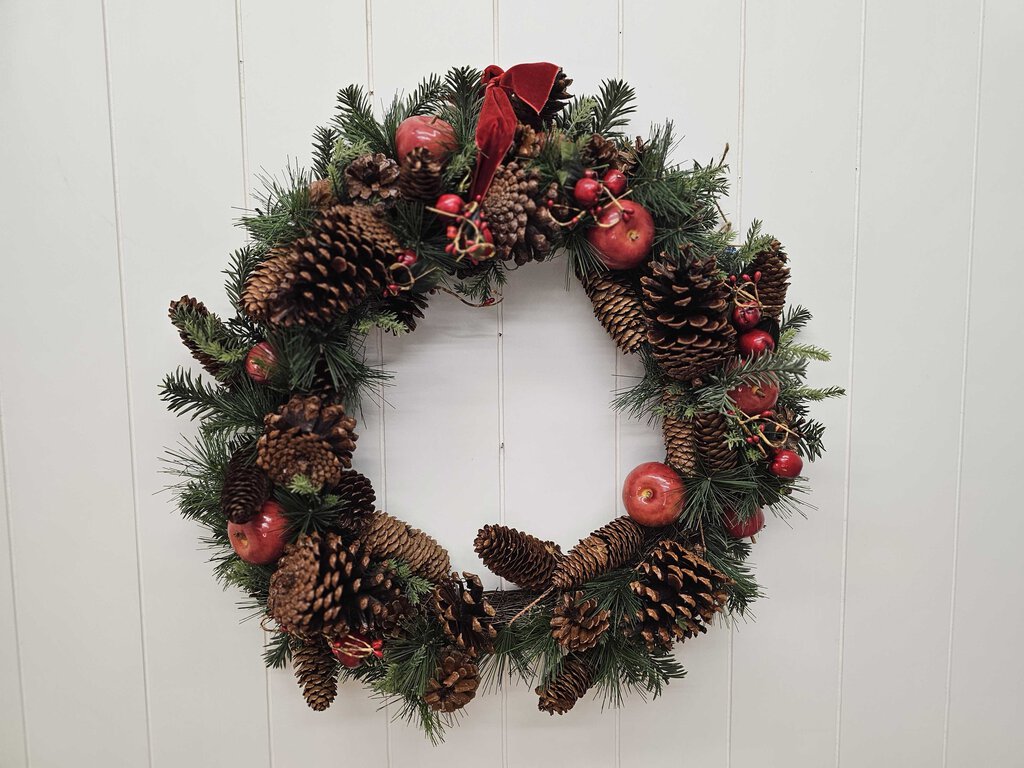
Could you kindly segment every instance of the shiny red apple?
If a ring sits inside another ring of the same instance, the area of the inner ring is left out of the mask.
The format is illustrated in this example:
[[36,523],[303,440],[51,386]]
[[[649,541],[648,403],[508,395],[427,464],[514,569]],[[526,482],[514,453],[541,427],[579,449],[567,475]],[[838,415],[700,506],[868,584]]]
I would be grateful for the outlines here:
[[649,255],[654,241],[655,227],[651,214],[643,207],[629,200],[622,200],[615,204],[611,204],[604,207],[597,220],[597,224],[589,229],[586,234],[587,239],[598,252],[602,261],[609,269],[618,270],[630,269],[641,264]]
[[746,357],[755,356],[759,356],[767,352],[773,351],[775,347],[775,342],[770,333],[760,329],[754,329],[740,335],[738,339],[738,347],[740,354]]
[[456,142],[453,127],[447,122],[435,116],[417,115],[403,120],[396,131],[396,151],[399,160],[405,158],[408,153],[419,147],[426,148],[436,160],[445,159],[456,147]]
[[734,388],[727,393],[730,398],[743,413],[750,415],[754,415],[773,408],[776,404],[779,396],[779,385],[772,383],[745,385]]
[[622,195],[627,186],[627,177],[622,171],[614,169],[609,169],[604,175],[602,179],[604,185],[612,195],[617,196]]
[[745,519],[741,519],[734,510],[730,509],[726,510],[725,519],[725,526],[728,532],[735,538],[747,538],[755,535],[761,531],[765,524],[765,517],[762,509],[759,506],[750,516]]
[[248,522],[240,524],[229,522],[227,528],[231,546],[239,557],[247,563],[261,565],[272,563],[280,558],[287,542],[287,520],[284,514],[284,509],[275,501],[269,500],[263,504],[257,515]]
[[637,466],[626,477],[622,492],[622,500],[627,512],[632,519],[644,526],[655,527],[665,526],[675,521],[681,514],[685,501],[685,486],[677,472],[666,464],[658,462],[647,462]]
[[265,341],[253,346],[246,355],[245,362],[245,370],[250,379],[258,383],[266,382],[271,375],[276,361],[276,356],[272,347]]
[[762,315],[761,309],[757,306],[753,304],[744,304],[735,306],[732,315],[733,324],[738,329],[742,331],[746,331],[754,328],[761,319]]
[[798,477],[803,469],[803,459],[795,452],[788,449],[783,449],[776,452],[769,467],[769,471],[776,476],[789,479]]
[[577,203],[584,208],[588,209],[594,207],[599,201],[602,189],[600,182],[593,178],[585,177],[578,180],[573,189],[573,195]]

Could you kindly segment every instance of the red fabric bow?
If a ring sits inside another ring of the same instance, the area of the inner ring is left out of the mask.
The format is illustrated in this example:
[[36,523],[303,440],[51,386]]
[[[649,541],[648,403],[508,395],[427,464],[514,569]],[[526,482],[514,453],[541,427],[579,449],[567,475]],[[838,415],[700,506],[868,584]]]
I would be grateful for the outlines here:
[[550,63],[540,62],[515,65],[506,71],[495,65],[488,66],[483,72],[482,81],[486,88],[482,107],[475,136],[475,142],[479,152],[471,191],[473,199],[486,193],[501,162],[514,140],[517,120],[510,98],[513,94],[539,114],[547,101],[559,70],[558,66]]

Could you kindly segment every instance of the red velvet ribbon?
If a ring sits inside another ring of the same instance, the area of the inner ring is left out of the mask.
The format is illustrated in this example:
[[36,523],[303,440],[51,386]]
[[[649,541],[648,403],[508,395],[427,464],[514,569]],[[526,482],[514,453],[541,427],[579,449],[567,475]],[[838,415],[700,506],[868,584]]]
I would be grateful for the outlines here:
[[515,65],[506,71],[495,65],[488,66],[483,72],[482,81],[485,87],[484,99],[475,136],[478,155],[471,192],[473,199],[486,193],[501,162],[514,141],[517,120],[510,98],[513,94],[539,114],[547,101],[559,70],[558,66],[550,63],[539,62]]

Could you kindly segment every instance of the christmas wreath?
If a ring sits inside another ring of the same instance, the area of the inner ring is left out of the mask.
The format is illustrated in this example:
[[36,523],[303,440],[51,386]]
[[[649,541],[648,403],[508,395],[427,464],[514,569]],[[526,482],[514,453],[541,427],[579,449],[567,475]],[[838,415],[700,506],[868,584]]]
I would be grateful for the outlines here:
[[[725,158],[684,166],[672,162],[673,124],[654,126],[646,140],[624,136],[635,92],[622,80],[605,81],[595,97],[571,97],[569,77],[556,65],[535,62],[504,70],[460,68],[427,79],[375,116],[369,95],[356,85],[340,90],[334,121],[315,130],[313,167],[267,181],[257,208],[241,220],[251,242],[234,253],[226,275],[232,316],[224,320],[188,295],[170,303],[170,320],[211,381],[181,367],[161,384],[168,409],[199,421],[197,433],[167,454],[182,515],[202,524],[220,582],[241,589],[268,634],[265,661],[274,668],[291,661],[306,701],[316,711],[331,705],[341,678],[359,681],[436,739],[487,679],[498,685],[513,678],[533,681],[542,711],[563,714],[592,688],[616,704],[628,690],[655,695],[683,673],[672,646],[705,631],[717,616],[742,616],[760,593],[747,559],[767,509],[782,517],[800,509],[802,462],[821,455],[824,426],[808,415],[808,403],[843,394],[839,388],[813,388],[803,383],[809,360],[828,360],[827,351],[795,340],[810,314],[785,303],[790,264],[781,244],[754,224],[740,246],[717,202],[726,191]],[[590,533],[569,549],[502,525],[483,526],[474,545],[485,566],[518,589],[485,590],[476,574],[453,572],[447,551],[431,536],[376,508],[373,484],[352,467],[360,396],[383,385],[388,374],[364,361],[363,341],[374,327],[396,334],[414,331],[432,295],[450,293],[479,308],[500,301],[500,288],[515,265],[561,257],[592,301],[595,315],[623,352],[639,355],[646,371],[639,384],[618,394],[613,405],[631,416],[661,419],[667,457],[635,467],[622,488],[626,514]]]

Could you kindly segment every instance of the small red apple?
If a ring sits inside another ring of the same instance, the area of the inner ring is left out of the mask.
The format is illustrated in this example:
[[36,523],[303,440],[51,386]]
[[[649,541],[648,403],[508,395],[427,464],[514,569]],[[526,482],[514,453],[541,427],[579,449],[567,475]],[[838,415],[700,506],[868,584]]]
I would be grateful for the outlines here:
[[265,383],[272,373],[276,362],[276,356],[272,347],[265,341],[253,346],[246,355],[245,362],[245,370],[250,379],[258,383]]
[[773,383],[767,384],[743,385],[730,390],[727,394],[740,410],[748,415],[754,415],[773,408],[777,402],[779,394],[779,386]]
[[609,169],[604,175],[602,180],[605,186],[612,195],[617,196],[621,195],[625,191],[627,184],[627,177],[622,171],[614,169]]
[[747,331],[754,328],[760,320],[762,315],[761,309],[757,306],[753,304],[745,304],[735,306],[732,314],[733,325],[738,329],[742,331]]
[[600,182],[593,178],[585,177],[577,181],[573,189],[573,195],[578,204],[587,209],[591,208],[597,204],[599,200],[602,188]]
[[275,501],[267,500],[253,519],[243,524],[229,522],[227,528],[231,545],[240,559],[251,564],[263,565],[275,562],[283,553],[287,540],[287,521],[282,506]]
[[434,207],[439,210],[452,216],[456,216],[462,212],[466,202],[458,195],[449,193],[447,194],[442,194],[437,200]]
[[383,641],[379,639],[371,639],[365,635],[355,632],[351,632],[328,642],[331,652],[342,665],[348,668],[355,668],[361,665],[365,659],[372,655],[381,659],[383,655]]
[[598,217],[597,224],[587,231],[586,236],[591,245],[597,250],[602,261],[609,269],[618,270],[630,269],[642,263],[650,253],[655,235],[655,226],[651,214],[643,207],[629,200],[620,200],[617,205],[613,204],[606,206]]
[[725,525],[728,532],[735,538],[747,538],[755,535],[761,531],[765,524],[765,517],[762,509],[759,506],[748,518],[741,520],[734,510],[730,509],[726,510],[725,519]]
[[399,161],[414,149],[420,147],[426,148],[436,160],[443,160],[455,149],[456,143],[453,127],[447,122],[435,116],[418,115],[402,120],[396,132],[396,151]]
[[783,449],[776,452],[769,467],[769,471],[776,476],[784,478],[795,478],[799,476],[803,468],[803,459],[795,452],[788,449]]
[[647,462],[637,466],[626,477],[622,492],[622,500],[627,512],[632,519],[644,526],[655,527],[665,526],[675,521],[681,514],[685,501],[685,487],[679,474],[666,464],[658,462]]
[[742,356],[757,356],[774,350],[775,346],[774,338],[766,331],[759,329],[753,329],[741,335],[738,340],[738,348]]

